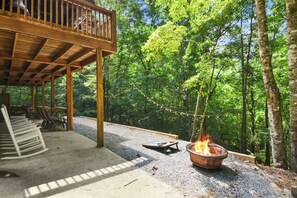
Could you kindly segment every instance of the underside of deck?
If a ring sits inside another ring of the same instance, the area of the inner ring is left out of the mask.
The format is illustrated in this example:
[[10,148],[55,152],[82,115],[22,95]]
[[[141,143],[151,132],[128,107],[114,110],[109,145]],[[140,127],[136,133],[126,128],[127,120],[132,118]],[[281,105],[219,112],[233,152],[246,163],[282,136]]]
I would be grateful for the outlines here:
[[[105,57],[115,53],[117,49],[115,31],[115,13],[92,5],[82,1],[72,1],[73,6],[72,13],[78,13],[79,8],[81,13],[76,15],[77,20],[72,16],[72,22],[67,20],[67,26],[65,21],[53,21],[52,11],[47,14],[51,14],[51,19],[45,17],[43,21],[39,10],[39,17],[21,15],[19,10],[14,14],[12,7],[10,12],[0,8],[0,85],[21,86],[40,86],[42,81],[46,83],[61,76],[66,75],[66,66],[70,66],[71,73],[82,71],[84,66],[96,61],[96,49],[102,50],[102,56]],[[81,21],[83,12],[91,13],[90,19],[88,17],[85,25],[81,22],[80,26],[75,27],[79,18]],[[70,3],[63,0],[64,4],[70,7]],[[93,25],[90,25],[90,20]]]

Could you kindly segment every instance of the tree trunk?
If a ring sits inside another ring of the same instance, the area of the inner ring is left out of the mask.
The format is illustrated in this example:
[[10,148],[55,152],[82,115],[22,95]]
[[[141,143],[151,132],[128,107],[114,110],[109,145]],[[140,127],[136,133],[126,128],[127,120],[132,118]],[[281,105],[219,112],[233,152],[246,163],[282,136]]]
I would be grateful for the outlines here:
[[251,102],[249,110],[250,111],[251,127],[251,134],[252,140],[250,146],[251,152],[254,153],[255,151],[255,102],[253,86],[254,86],[254,78],[253,71],[251,71],[250,89],[250,98]]
[[[214,73],[216,66],[215,62],[212,69],[212,72],[210,80],[207,94],[205,103],[203,113],[201,119],[200,127],[199,132],[198,138],[200,141],[203,136],[204,131],[205,117],[207,112],[209,100],[211,95],[212,95],[213,91],[212,93],[212,86],[214,78]],[[214,89],[213,90],[214,92]]]
[[190,141],[193,142],[195,139],[196,132],[198,123],[198,111],[199,105],[200,95],[202,90],[202,86],[200,86],[199,93],[198,91],[196,105],[195,110],[193,122],[193,125],[191,137]]
[[[247,127],[247,118],[246,114],[247,104],[247,88],[246,84],[247,84],[246,80],[247,72],[246,66],[244,62],[245,62],[244,51],[243,30],[243,16],[241,16],[241,39],[241,63],[242,71],[241,75],[242,79],[242,111],[241,130],[241,147],[240,149],[242,153],[247,153],[246,139],[247,133],[246,135]],[[242,11],[243,13],[243,10]]]
[[[265,163],[266,166],[270,166],[270,138],[268,134],[265,137]],[[267,128],[269,128],[268,113],[267,101],[266,99],[265,106],[265,128],[269,129]]]
[[291,169],[296,172],[297,172],[297,0],[286,0],[286,5],[288,25],[288,42],[289,48],[288,52],[289,72],[290,97],[290,127],[291,145],[290,143],[291,151]]
[[284,140],[284,133],[282,124],[281,105],[280,100],[281,102],[280,94],[274,78],[271,61],[268,38],[268,31],[266,14],[265,7],[265,0],[256,0],[258,27],[259,49],[260,53],[262,68],[263,79],[266,92],[267,99],[268,105],[268,111],[270,127],[270,135],[271,139],[272,153],[273,163],[275,167],[287,168],[286,156]]

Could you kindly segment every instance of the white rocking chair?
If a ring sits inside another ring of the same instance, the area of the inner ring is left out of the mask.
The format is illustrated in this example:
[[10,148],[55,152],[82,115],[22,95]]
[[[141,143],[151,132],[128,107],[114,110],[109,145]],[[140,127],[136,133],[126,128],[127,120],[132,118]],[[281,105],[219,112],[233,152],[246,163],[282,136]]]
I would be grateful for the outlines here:
[[45,145],[40,129],[33,124],[29,122],[23,121],[21,125],[12,125],[12,124],[5,107],[1,107],[1,111],[7,127],[9,134],[0,136],[0,149],[1,159],[17,159],[29,157],[42,153],[48,150]]

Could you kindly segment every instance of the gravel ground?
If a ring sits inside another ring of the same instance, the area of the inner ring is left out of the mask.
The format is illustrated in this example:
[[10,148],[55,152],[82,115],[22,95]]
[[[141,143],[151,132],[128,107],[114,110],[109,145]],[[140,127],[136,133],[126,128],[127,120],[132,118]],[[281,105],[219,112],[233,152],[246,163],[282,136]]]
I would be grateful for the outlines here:
[[[165,136],[153,134],[139,129],[134,129],[121,125],[105,123],[104,128],[105,131],[104,136],[105,147],[109,149],[126,160],[132,160],[139,156],[144,156],[150,160],[137,166],[149,173],[155,178],[164,182],[176,188],[186,197],[192,198],[203,197],[267,197],[271,198],[276,197],[290,197],[289,193],[281,191],[255,166],[241,161],[229,155],[229,157],[223,161],[223,166],[218,170],[207,170],[194,166],[190,160],[188,152],[186,150],[186,146],[189,142],[178,140],[179,151],[173,152],[167,155],[161,152],[142,147],[142,144],[152,141],[170,141],[174,140]],[[90,119],[77,117],[74,121],[75,127],[75,131],[95,141],[96,141],[96,121]]]

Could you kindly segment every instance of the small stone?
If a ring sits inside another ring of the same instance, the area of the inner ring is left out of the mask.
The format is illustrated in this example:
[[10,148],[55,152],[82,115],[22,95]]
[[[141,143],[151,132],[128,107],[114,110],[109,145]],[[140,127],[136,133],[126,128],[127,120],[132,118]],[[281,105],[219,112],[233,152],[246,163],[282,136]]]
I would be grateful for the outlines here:
[[282,192],[282,190],[273,182],[271,182],[270,185],[276,192]]
[[291,189],[291,193],[294,198],[297,198],[297,186],[293,186]]

